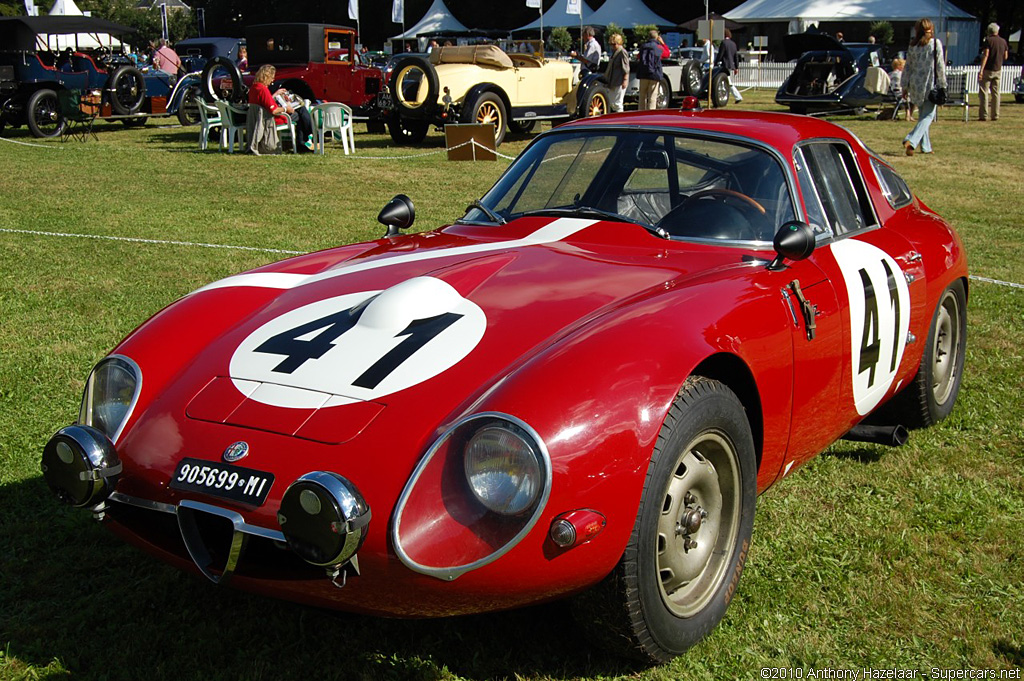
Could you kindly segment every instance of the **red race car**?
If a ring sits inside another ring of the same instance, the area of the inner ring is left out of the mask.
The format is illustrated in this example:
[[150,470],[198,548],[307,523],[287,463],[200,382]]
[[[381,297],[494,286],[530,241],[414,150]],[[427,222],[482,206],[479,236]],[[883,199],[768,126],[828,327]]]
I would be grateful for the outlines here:
[[686,109],[610,115],[566,124],[536,138],[485,196],[452,226],[403,236],[414,215],[408,197],[395,197],[379,215],[389,232],[377,241],[308,254],[211,283],[167,307],[122,341],[89,376],[78,422],[55,433],[41,458],[47,484],[67,503],[87,509],[116,533],[172,565],[248,590],[313,605],[389,616],[432,617],[510,608],[571,595],[582,624],[626,653],[653,661],[669,660],[703,638],[724,615],[748,557],[757,495],[841,437],[894,444],[949,415],[958,395],[965,359],[967,272],[964,249],[954,229],[917,199],[894,170],[843,128],[805,116]]

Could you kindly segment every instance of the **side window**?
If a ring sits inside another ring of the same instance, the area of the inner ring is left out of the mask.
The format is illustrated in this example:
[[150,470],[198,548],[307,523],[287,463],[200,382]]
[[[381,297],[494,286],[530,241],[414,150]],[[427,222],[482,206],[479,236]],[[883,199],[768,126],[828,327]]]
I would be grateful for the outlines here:
[[895,209],[901,208],[911,203],[913,198],[908,186],[905,182],[892,168],[876,159],[871,159],[872,166],[884,195],[891,206]]
[[331,31],[327,31],[325,36],[326,46],[326,57],[328,62],[336,62],[349,63],[352,57],[351,40],[352,34],[345,32]]
[[817,142],[801,146],[796,153],[799,180],[808,214],[817,230],[831,231],[834,235],[842,235],[862,230],[877,225],[874,213],[851,151],[846,144],[832,142]]

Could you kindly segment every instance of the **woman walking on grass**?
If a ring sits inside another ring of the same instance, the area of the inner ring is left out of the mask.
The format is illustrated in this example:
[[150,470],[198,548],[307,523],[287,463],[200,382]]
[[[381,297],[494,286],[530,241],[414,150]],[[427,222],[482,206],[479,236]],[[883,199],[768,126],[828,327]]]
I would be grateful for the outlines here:
[[922,18],[916,22],[913,41],[908,50],[903,82],[904,87],[911,101],[918,109],[918,122],[903,141],[906,154],[911,156],[919,146],[922,153],[931,153],[932,149],[929,132],[930,127],[936,116],[937,105],[929,100],[929,92],[936,87],[946,88],[945,59],[942,43],[934,37],[934,25],[930,19]]

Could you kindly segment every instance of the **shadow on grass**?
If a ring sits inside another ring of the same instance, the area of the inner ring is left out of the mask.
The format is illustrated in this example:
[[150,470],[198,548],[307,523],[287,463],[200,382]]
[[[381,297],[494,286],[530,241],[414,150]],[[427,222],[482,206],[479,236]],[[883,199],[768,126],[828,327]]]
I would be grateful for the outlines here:
[[1016,667],[1024,667],[1024,646],[1015,644],[1008,640],[1003,639],[994,642],[992,648],[997,655]]
[[0,592],[0,646],[9,660],[40,670],[54,663],[79,678],[127,679],[152,678],[199,679],[449,679],[456,675],[469,679],[541,676],[565,677],[629,674],[638,670],[583,641],[565,603],[555,603],[503,613],[431,620],[391,620],[315,610],[212,585],[201,578],[181,573],[126,545],[92,521],[88,512],[60,506],[39,477],[0,488],[0,575],[5,586]]

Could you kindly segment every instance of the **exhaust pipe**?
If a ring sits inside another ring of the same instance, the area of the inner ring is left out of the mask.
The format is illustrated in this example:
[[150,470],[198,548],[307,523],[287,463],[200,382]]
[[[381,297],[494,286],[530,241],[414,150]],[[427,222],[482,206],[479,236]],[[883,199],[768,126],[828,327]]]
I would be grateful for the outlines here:
[[895,447],[903,446],[909,440],[909,432],[903,425],[887,426],[877,426],[860,424],[850,429],[841,439],[851,441],[872,443]]

